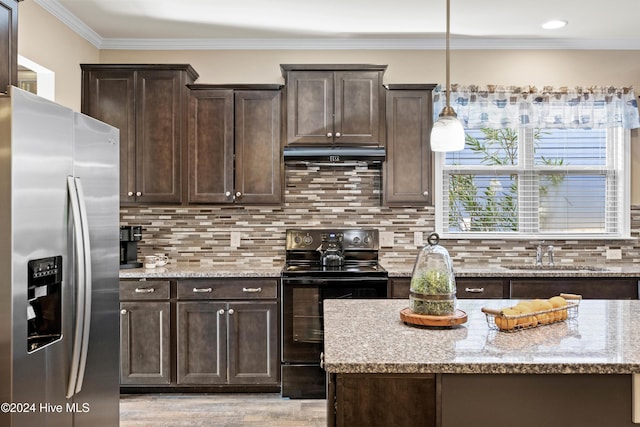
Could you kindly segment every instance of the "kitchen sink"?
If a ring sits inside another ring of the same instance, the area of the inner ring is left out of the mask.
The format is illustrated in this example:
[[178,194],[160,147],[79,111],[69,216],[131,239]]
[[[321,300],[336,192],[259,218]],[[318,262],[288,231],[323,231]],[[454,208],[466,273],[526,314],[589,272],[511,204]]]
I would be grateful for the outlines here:
[[503,268],[514,270],[528,270],[551,271],[607,271],[607,268],[601,267],[592,266],[584,265],[556,265],[550,266],[548,265],[536,266],[532,264],[522,264],[518,265],[504,265]]

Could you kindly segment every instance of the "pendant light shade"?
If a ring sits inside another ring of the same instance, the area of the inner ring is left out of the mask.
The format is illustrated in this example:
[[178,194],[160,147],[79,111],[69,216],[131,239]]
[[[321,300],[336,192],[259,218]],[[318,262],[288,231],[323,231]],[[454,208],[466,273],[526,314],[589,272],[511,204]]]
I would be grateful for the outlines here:
[[430,142],[432,151],[443,152],[464,150],[465,145],[465,133],[462,124],[457,118],[455,111],[450,105],[450,50],[449,46],[450,40],[450,0],[447,0],[446,7],[446,100],[446,104],[432,128]]
[[463,150],[465,146],[465,132],[461,122],[459,121],[455,115],[451,116],[441,114],[439,118],[434,124],[432,128],[430,142],[432,151],[440,152],[457,151]]

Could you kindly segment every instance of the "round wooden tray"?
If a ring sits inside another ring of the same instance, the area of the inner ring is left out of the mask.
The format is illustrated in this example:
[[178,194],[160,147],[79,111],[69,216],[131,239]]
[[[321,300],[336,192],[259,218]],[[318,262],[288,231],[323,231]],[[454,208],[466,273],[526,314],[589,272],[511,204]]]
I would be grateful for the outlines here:
[[401,320],[408,324],[419,326],[438,327],[449,327],[459,325],[467,322],[467,315],[463,310],[456,309],[454,314],[450,315],[437,316],[435,315],[424,315],[415,313],[408,307],[400,310],[400,316]]

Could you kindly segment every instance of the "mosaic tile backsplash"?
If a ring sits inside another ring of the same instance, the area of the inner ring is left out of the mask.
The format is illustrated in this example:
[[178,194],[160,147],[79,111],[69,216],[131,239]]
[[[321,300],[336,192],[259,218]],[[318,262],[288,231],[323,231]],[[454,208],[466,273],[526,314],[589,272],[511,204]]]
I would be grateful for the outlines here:
[[[168,254],[171,263],[198,263],[212,266],[231,263],[244,267],[281,265],[284,260],[285,231],[289,228],[350,228],[367,227],[393,233],[393,247],[381,247],[380,254],[383,262],[390,270],[395,265],[405,266],[414,262],[418,249],[414,241],[415,233],[421,234],[426,243],[426,237],[435,227],[434,207],[399,208],[382,206],[382,173],[379,167],[329,167],[286,165],[285,170],[285,193],[283,206],[206,205],[191,207],[170,206],[136,207],[122,207],[120,213],[121,225],[143,225],[143,239],[139,245],[140,256],[161,252]],[[631,206],[632,239],[611,241],[587,240],[557,240],[544,242],[555,246],[555,263],[571,262],[595,265],[640,262],[640,206]],[[534,261],[536,247],[541,241],[496,240],[444,240],[440,243],[447,248],[456,266],[467,264],[488,264],[504,265]],[[606,259],[607,250],[621,250],[622,260]],[[233,241],[231,237],[239,237],[239,246],[232,245]]]

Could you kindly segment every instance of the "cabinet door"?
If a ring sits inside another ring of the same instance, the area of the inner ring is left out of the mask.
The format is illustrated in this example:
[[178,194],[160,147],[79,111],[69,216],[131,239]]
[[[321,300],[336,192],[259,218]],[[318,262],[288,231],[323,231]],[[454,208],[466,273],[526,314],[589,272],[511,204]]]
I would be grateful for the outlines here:
[[229,355],[228,362],[229,384],[277,384],[279,380],[278,329],[277,302],[239,302],[229,303],[228,318],[229,323],[228,327]]
[[180,203],[182,199],[181,182],[181,147],[183,106],[181,97],[184,89],[184,83],[181,71],[167,70],[137,70],[136,87],[136,190],[140,195],[136,197],[139,203]]
[[380,128],[381,122],[380,114],[384,114],[381,104],[380,92],[382,88],[380,78],[380,73],[376,71],[341,71],[335,73],[334,130],[335,143],[339,145],[344,143],[370,145],[382,145]]
[[157,385],[170,383],[170,302],[123,302],[119,305],[121,309],[120,326],[120,333],[121,385]]
[[634,278],[598,278],[591,277],[587,278],[557,278],[523,279],[512,279],[510,283],[511,289],[511,298],[546,298],[563,293],[570,293],[582,295],[583,299],[638,299],[638,280]]
[[18,46],[17,42],[18,28],[18,3],[13,0],[0,0],[0,58],[2,58],[0,69],[0,92],[6,92],[9,85],[18,85],[17,66],[17,58]]
[[335,383],[335,414],[328,412],[329,426],[334,415],[336,427],[365,426],[371,427],[402,426],[414,426],[429,427],[438,425],[439,398],[435,374],[338,374]]
[[236,202],[246,204],[277,204],[282,202],[282,178],[283,172],[281,158],[281,91],[236,91],[235,96],[235,190]]
[[334,104],[334,73],[330,71],[293,71],[289,73],[287,84],[287,144],[327,144],[332,142],[334,130],[333,124]]
[[431,91],[395,90],[389,90],[386,94],[387,146],[387,159],[384,165],[384,200],[386,205],[423,206],[432,204],[432,156],[429,143],[432,118]]
[[226,307],[225,303],[205,302],[177,302],[177,381],[178,385],[201,384],[224,384],[227,379],[227,320]]
[[109,124],[119,129],[120,143],[120,203],[130,203],[136,201],[136,191],[135,134],[136,127],[135,118],[135,72],[130,70],[88,70],[83,72],[82,107],[83,113]]
[[234,162],[234,121],[233,90],[194,90],[190,92],[188,123],[188,172],[189,176],[188,191],[188,203],[233,203],[234,184],[233,180]]

